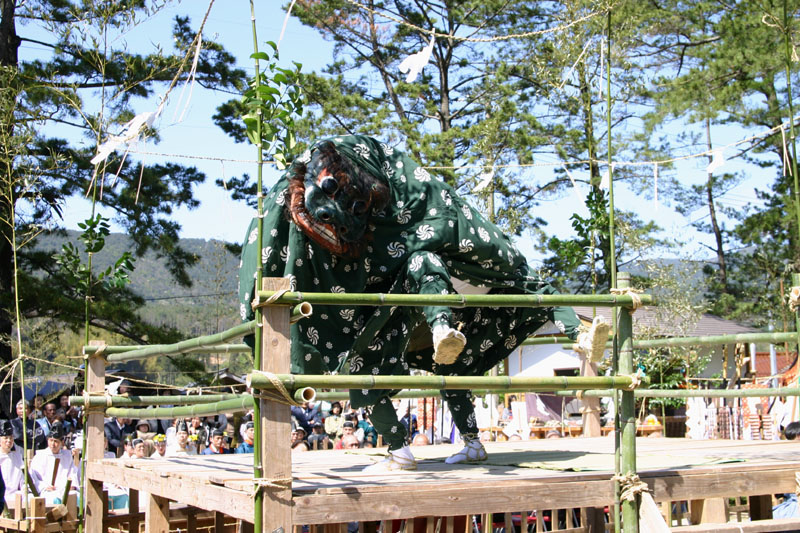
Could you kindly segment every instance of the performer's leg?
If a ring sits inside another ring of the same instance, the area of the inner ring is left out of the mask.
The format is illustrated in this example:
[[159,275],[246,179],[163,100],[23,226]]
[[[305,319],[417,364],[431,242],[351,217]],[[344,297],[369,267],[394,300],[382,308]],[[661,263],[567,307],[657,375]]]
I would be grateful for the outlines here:
[[441,394],[447,403],[456,426],[459,430],[465,445],[463,449],[446,459],[446,463],[451,464],[465,462],[479,462],[487,459],[486,451],[479,439],[477,421],[470,391],[466,390],[442,390]]
[[406,429],[399,421],[389,396],[382,396],[373,407],[369,416],[372,424],[388,445],[388,456],[382,461],[369,466],[364,469],[365,472],[379,472],[397,470],[416,470],[416,462],[406,441]]
[[[457,293],[452,285],[449,273],[441,257],[431,252],[414,252],[409,258],[407,265],[405,292],[412,294],[427,294],[436,295]],[[434,361],[439,364],[451,364],[456,361],[466,343],[466,337],[454,327],[453,313],[449,307],[439,306],[424,306],[423,311],[425,318],[431,329],[433,337],[434,355]]]

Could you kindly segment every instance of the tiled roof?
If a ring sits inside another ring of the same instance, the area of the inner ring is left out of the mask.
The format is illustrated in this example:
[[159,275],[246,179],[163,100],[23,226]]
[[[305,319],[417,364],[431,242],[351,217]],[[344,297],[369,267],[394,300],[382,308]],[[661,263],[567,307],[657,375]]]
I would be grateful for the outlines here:
[[[721,335],[759,332],[760,330],[742,325],[708,314],[703,314],[697,324],[685,331],[677,319],[669,320],[663,319],[659,316],[657,307],[643,307],[634,313],[634,335],[641,333],[644,328],[648,334],[659,336],[696,336]],[[581,319],[591,321],[595,313],[605,317],[607,321],[611,321],[612,308],[594,308],[587,306],[575,306],[574,309]]]

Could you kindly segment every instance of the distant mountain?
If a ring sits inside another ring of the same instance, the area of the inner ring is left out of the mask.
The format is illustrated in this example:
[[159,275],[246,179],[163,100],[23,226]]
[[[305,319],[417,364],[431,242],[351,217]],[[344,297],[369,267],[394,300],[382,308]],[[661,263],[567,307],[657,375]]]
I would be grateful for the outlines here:
[[[189,288],[180,286],[174,281],[166,267],[166,262],[151,252],[135,260],[135,269],[131,276],[131,289],[146,299],[153,301],[183,301],[190,304],[192,297],[221,296],[229,296],[231,304],[235,304],[239,258],[227,251],[222,240],[180,239],[180,245],[189,252],[198,255],[201,259],[188,271],[194,285]],[[101,271],[114,263],[124,251],[132,251],[134,246],[130,238],[124,234],[115,233],[107,237],[104,249],[92,258],[97,271]],[[37,249],[59,252],[63,244],[69,240],[82,250],[82,245],[78,243],[79,231],[68,231],[66,236],[55,234],[43,235],[37,242]]]

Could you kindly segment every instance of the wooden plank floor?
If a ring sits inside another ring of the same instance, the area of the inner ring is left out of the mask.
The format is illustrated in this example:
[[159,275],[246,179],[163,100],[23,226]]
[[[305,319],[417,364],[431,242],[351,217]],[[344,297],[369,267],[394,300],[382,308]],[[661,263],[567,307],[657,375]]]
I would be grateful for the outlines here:
[[[555,455],[575,459],[590,470],[572,471],[493,465],[445,465],[441,460],[461,447],[453,445],[413,448],[420,459],[417,471],[367,475],[360,470],[380,457],[334,450],[302,453],[293,456],[293,521],[298,525],[426,516],[437,516],[518,511],[522,509],[604,506],[613,502],[614,443],[611,437],[571,438],[488,444],[489,455],[535,460]],[[800,442],[701,440],[638,438],[637,452],[639,476],[649,485],[656,500],[682,500],[795,492],[795,472],[800,470]],[[163,459],[122,460],[106,459],[89,465],[88,474],[91,479],[105,480],[209,510],[252,521],[253,505],[252,455],[234,455]],[[736,460],[740,462],[713,464],[714,460]]]

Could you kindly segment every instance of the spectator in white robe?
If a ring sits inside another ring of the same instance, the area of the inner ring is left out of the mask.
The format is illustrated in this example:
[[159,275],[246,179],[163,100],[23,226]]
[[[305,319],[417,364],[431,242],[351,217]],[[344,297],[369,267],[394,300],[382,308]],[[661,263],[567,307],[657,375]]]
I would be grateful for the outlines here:
[[5,485],[5,491],[4,498],[6,503],[6,507],[12,507],[17,494],[21,494],[24,489],[23,462],[22,457],[19,451],[15,446],[12,424],[7,420],[3,420],[0,424],[0,472]]
[[79,487],[79,473],[70,451],[64,448],[65,429],[60,423],[56,423],[51,426],[48,438],[48,448],[38,451],[30,463],[30,473],[40,495],[46,499],[47,506],[61,503],[68,480],[72,482],[70,492],[77,494]]

